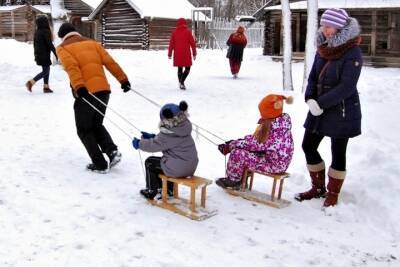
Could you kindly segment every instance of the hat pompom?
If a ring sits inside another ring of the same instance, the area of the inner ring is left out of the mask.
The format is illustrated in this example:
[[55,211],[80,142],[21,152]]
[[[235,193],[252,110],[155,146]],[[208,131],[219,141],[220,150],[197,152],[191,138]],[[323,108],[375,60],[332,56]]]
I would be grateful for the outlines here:
[[286,97],[285,101],[287,105],[288,104],[292,104],[294,100],[293,96],[290,96]]
[[165,109],[163,109],[162,112],[162,116],[167,119],[169,119],[173,118],[174,115],[172,111],[170,110],[172,109],[167,108]]
[[186,101],[181,101],[179,104],[179,109],[182,111],[186,111],[188,109],[188,105]]

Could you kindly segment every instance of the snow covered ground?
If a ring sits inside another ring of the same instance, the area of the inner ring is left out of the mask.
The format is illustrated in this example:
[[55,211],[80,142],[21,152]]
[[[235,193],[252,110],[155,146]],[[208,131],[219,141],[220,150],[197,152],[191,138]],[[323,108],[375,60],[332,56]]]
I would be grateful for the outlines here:
[[[377,69],[364,67],[359,85],[363,115],[363,135],[350,141],[348,152],[348,175],[337,207],[321,211],[322,199],[300,203],[294,202],[287,208],[279,210],[230,196],[214,185],[208,190],[208,207],[218,208],[218,215],[202,222],[197,222],[149,205],[137,192],[145,185],[139,154],[131,147],[130,140],[109,122],[105,122],[123,154],[123,161],[107,175],[88,173],[84,168],[89,159],[75,132],[72,106],[73,102],[66,75],[60,66],[52,68],[50,84],[56,93],[50,95],[41,93],[41,81],[29,94],[23,84],[40,70],[33,60],[33,46],[10,40],[0,40],[0,139],[0,267],[40,266],[103,267],[158,266],[240,266],[296,267],[313,266],[400,266],[400,260],[400,193],[400,147],[398,142],[400,101],[400,69]],[[257,104],[270,90],[279,91],[281,87],[281,65],[261,55],[261,49],[247,49],[239,80],[231,79],[224,51],[200,51],[187,83],[188,91],[178,91],[175,72],[164,51],[110,51],[129,75],[134,88],[158,103],[177,102],[183,99],[188,102],[192,120],[228,140],[240,137],[253,131],[258,118]],[[307,189],[309,185],[301,143],[303,131],[302,126],[307,110],[300,92],[303,64],[293,64],[296,103],[284,107],[292,117],[296,151],[289,171],[292,175],[286,184],[282,197],[292,201],[294,193]],[[134,93],[123,94],[115,80],[110,78],[114,90],[109,105],[142,130],[157,132],[159,110]],[[197,175],[214,179],[224,175],[224,159],[214,146],[199,136],[197,143],[200,161]],[[329,140],[325,140],[320,148],[326,162],[330,163]],[[255,187],[259,190],[269,190],[270,183],[261,178],[255,179]],[[133,128],[111,116],[133,136],[138,134]]]

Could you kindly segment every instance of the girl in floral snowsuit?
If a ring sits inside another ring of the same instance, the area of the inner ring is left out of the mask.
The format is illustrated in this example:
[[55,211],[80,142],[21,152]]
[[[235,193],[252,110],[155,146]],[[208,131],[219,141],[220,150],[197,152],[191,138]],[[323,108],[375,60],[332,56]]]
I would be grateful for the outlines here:
[[292,102],[292,97],[287,98],[280,95],[268,95],[260,102],[259,107],[261,118],[258,123],[260,124],[256,129],[254,135],[248,135],[241,139],[227,142],[218,146],[221,153],[225,155],[230,153],[229,160],[227,166],[227,178],[219,178],[216,183],[220,186],[224,188],[238,189],[241,184],[241,180],[246,169],[266,173],[281,173],[286,171],[291,161],[293,153],[293,141],[291,131],[291,120],[289,115],[282,112],[284,98],[288,104]]

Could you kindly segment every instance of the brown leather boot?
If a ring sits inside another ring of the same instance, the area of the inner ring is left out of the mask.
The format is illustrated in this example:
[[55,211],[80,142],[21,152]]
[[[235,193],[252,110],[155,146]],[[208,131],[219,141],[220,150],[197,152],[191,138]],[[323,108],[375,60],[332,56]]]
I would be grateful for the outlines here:
[[27,81],[25,85],[28,91],[31,92],[32,92],[32,88],[35,83],[37,83],[33,80],[28,80],[30,81]]
[[53,93],[53,90],[50,89],[48,84],[44,84],[43,91],[45,93]]
[[312,185],[311,189],[305,192],[296,194],[295,199],[299,201],[308,200],[315,198],[318,198],[325,197],[326,190],[325,185],[325,165],[323,161],[321,163],[313,165],[309,165],[306,167],[308,167],[311,179]]
[[332,168],[330,168],[328,172],[329,181],[327,187],[328,191],[327,196],[324,202],[323,206],[326,207],[334,206],[336,205],[338,201],[338,197],[343,183],[346,175],[346,171],[339,171]]

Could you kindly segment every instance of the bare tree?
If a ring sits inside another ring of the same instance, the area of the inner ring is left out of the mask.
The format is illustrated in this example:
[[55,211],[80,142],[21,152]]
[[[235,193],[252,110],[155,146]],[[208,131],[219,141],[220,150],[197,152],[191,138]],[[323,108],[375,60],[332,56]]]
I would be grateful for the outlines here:
[[307,0],[307,27],[306,48],[304,64],[304,71],[302,91],[305,91],[306,87],[307,87],[309,74],[311,70],[313,62],[316,49],[316,34],[318,27],[318,0]]
[[282,8],[282,24],[284,32],[283,43],[284,47],[283,60],[283,90],[293,90],[292,75],[292,44],[291,21],[291,13],[290,9],[289,0],[281,0]]

